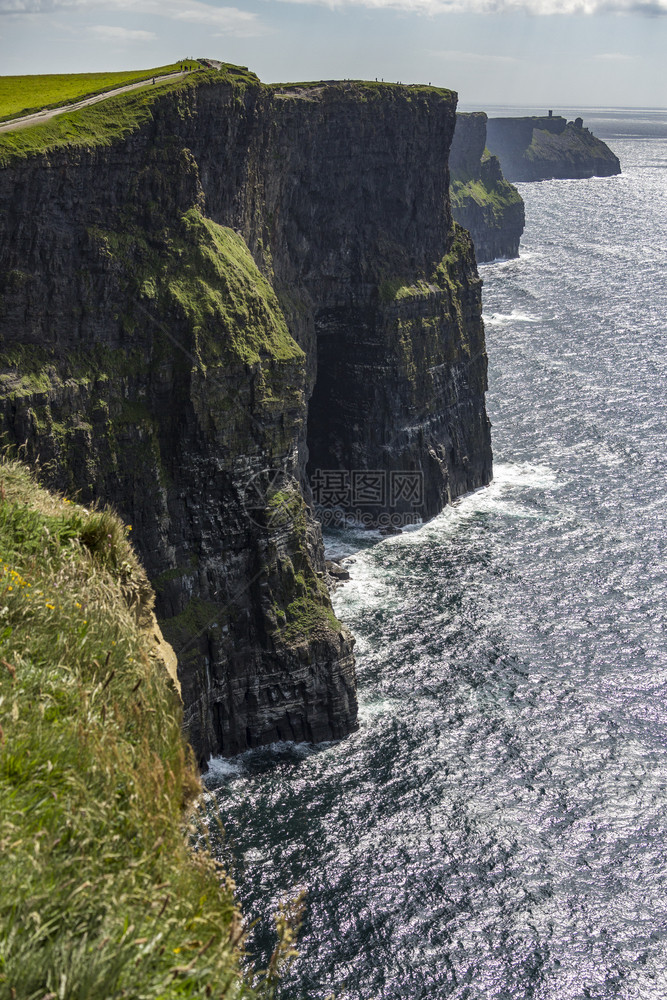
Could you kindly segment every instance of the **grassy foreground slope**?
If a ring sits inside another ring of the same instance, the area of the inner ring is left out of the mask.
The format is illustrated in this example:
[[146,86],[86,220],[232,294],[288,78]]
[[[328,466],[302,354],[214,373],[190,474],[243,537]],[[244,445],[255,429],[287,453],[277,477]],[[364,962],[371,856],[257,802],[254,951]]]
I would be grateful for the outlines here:
[[110,1000],[122,997],[149,1000],[188,997],[271,997],[278,967],[290,953],[292,930],[284,916],[279,922],[280,940],[271,968],[250,987],[248,971],[243,972],[241,919],[232,895],[233,886],[206,850],[192,851],[192,803],[201,788],[180,728],[180,704],[155,637],[151,589],[129,543],[130,529],[109,511],[90,511],[39,488],[23,464],[3,460],[0,469],[0,997],[15,1000]]
[[179,63],[143,70],[78,74],[60,74],[9,76],[0,76],[0,122],[5,120],[49,108],[55,108],[123,86],[177,72],[185,65],[190,70],[199,68],[199,64],[190,59]]

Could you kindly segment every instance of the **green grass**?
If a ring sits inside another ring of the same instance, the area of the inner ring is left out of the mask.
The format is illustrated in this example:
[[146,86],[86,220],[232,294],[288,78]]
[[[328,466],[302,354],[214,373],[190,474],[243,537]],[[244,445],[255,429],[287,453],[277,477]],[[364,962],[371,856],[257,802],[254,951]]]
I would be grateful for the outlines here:
[[522,200],[516,188],[510,183],[504,180],[498,181],[491,185],[485,183],[481,180],[470,180],[466,182],[453,181],[450,186],[450,196],[452,208],[465,208],[468,201],[474,201],[479,207],[488,207],[494,215],[500,218],[509,206]]
[[434,271],[428,278],[417,277],[410,280],[400,277],[383,281],[379,286],[380,301],[384,304],[395,303],[415,297],[419,297],[441,291],[450,291],[458,313],[461,309],[460,294],[460,273],[463,262],[469,259],[471,251],[471,240],[468,232],[454,221],[449,251],[438,264]]
[[591,133],[588,129],[578,128],[569,122],[561,133],[552,133],[546,130],[537,128],[533,130],[531,143],[524,152],[524,156],[527,160],[540,162],[545,161],[564,162],[575,163],[585,161],[590,157],[598,157],[611,161],[614,155],[606,144]]
[[119,231],[97,227],[90,232],[102,252],[116,259],[119,266],[132,275],[140,297],[162,316],[181,315],[191,333],[189,348],[203,367],[230,362],[257,363],[266,357],[277,361],[302,362],[304,355],[290,334],[275,292],[258,269],[243,238],[229,228],[218,225],[193,208],[180,218],[167,220],[169,225],[155,240],[145,231],[131,224]]
[[457,96],[456,92],[445,88],[422,84],[400,84],[389,81],[341,80],[335,81],[321,81],[313,81],[286,83],[278,83],[269,85],[270,89],[277,92],[277,96],[288,98],[298,96],[289,92],[294,91],[332,87],[336,87],[342,91],[350,91],[373,98],[385,98],[389,95],[406,97],[419,96],[423,97],[435,95],[447,100],[454,100]]
[[230,347],[236,358],[252,365],[268,356],[277,360],[292,361],[303,359],[303,352],[292,338],[272,287],[259,271],[243,238],[232,230],[205,218],[194,208],[182,218],[183,251],[173,257],[178,267],[166,278],[170,297],[178,303],[187,316],[199,345],[198,350],[204,359],[222,359]]
[[5,460],[0,463],[0,969],[0,997],[15,1000],[96,1000],[271,996],[281,962],[292,954],[293,929],[286,912],[278,916],[280,942],[269,969],[249,985],[251,970],[243,966],[241,921],[228,878],[203,846],[196,852],[190,845],[199,828],[192,804],[201,791],[191,756],[181,737],[181,707],[150,630],[152,591],[130,545],[130,529],[109,511],[88,511],[40,488],[23,465]]
[[0,397],[14,399],[63,388],[66,382],[71,387],[89,387],[96,383],[106,383],[111,378],[128,378],[147,370],[148,363],[139,352],[122,349],[111,350],[100,344],[91,344],[85,350],[71,351],[64,358],[58,355],[53,348],[32,344],[19,343],[3,345],[0,349]]
[[[323,581],[315,575],[309,562],[297,550],[291,559],[287,556],[278,557],[279,584],[274,591],[274,611],[277,628],[275,638],[289,646],[307,641],[330,640],[333,633],[341,633],[342,626],[333,611],[328,590]],[[269,500],[268,507],[279,515],[272,523],[292,522],[292,535],[305,532],[305,505],[298,492],[289,490],[274,493]],[[279,514],[281,507],[286,516],[283,520]]]
[[185,64],[190,70],[199,69],[199,64],[190,59],[182,62],[150,69],[130,71],[82,74],[59,74],[16,76],[0,76],[0,122],[44,109],[52,109],[126,85],[177,72]]
[[212,83],[228,83],[241,93],[248,86],[260,86],[258,78],[241,67],[224,65],[221,70],[201,70],[186,77],[159,82],[154,86],[149,82],[146,86],[108,99],[86,108],[61,113],[48,122],[21,128],[14,131],[0,133],[0,167],[4,167],[30,156],[64,147],[82,147],[105,146],[121,140],[151,120],[153,104],[166,94],[186,93],[191,88]]
[[152,116],[151,107],[158,98],[167,92],[177,91],[189,86],[193,80],[209,74],[199,74],[193,76],[144,87],[73,112],[64,112],[46,123],[0,134],[0,166],[7,166],[28,156],[64,147],[86,147],[106,145],[121,140],[150,120]]
[[310,594],[296,599],[289,604],[284,612],[286,618],[280,619],[286,623],[280,628],[279,636],[282,641],[289,645],[305,641],[312,641],[318,638],[326,639],[330,638],[332,632],[339,633],[342,627],[331,608],[319,595],[311,596]]
[[379,292],[380,300],[385,304],[411,298],[418,298],[431,293],[437,290],[432,284],[422,279],[418,279],[409,284],[402,279],[397,278],[395,279],[387,279],[382,282],[379,287]]

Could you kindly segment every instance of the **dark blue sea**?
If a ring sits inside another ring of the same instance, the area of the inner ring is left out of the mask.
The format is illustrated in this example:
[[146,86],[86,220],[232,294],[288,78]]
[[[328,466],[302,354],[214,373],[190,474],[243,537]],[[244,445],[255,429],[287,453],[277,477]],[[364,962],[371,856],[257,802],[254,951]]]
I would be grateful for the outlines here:
[[271,913],[284,898],[307,889],[307,908],[298,958],[282,986],[282,1000],[440,1000],[563,1000],[667,998],[667,112],[583,110],[585,122],[615,150],[624,170],[618,178],[519,184],[528,217],[519,260],[482,266],[495,472],[491,486],[462,500],[420,529],[381,541],[359,532],[328,538],[334,549],[351,554],[351,581],[335,593],[335,610],[356,635],[361,730],[346,741],[325,747],[282,745],[213,763],[208,781],[227,833],[219,852],[235,876],[243,910],[255,924],[249,946],[262,964],[274,943]]

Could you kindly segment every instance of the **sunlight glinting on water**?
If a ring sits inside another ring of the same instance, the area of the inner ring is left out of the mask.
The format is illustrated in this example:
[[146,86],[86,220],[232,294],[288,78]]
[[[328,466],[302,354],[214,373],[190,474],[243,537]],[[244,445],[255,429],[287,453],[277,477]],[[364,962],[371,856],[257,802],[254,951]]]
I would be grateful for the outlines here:
[[251,950],[265,960],[274,940],[267,914],[284,898],[306,887],[308,907],[298,959],[282,987],[282,998],[365,1000],[659,998],[667,996],[667,646],[666,637],[667,327],[667,115],[633,122],[631,112],[608,113],[591,126],[618,152],[625,171],[622,177],[520,185],[529,219],[520,260],[483,266],[495,478],[490,487],[462,500],[419,530],[373,543],[360,532],[329,537],[331,549],[348,554],[352,580],[335,593],[335,610],[356,635],[361,729],[343,743],[319,747],[282,744],[213,763],[209,777],[227,833],[220,852],[235,874],[244,911],[260,921],[251,936]]

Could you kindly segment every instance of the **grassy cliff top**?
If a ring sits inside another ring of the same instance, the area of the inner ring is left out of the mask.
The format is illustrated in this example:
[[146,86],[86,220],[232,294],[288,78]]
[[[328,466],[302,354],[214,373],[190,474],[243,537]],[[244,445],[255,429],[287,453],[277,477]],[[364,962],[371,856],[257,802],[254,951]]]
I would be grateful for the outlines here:
[[[355,95],[362,100],[439,98],[455,104],[458,96],[454,91],[429,85],[366,81],[317,81],[288,84],[262,85],[258,77],[245,67],[222,63],[219,69],[203,67],[189,60],[182,64],[122,73],[0,77],[0,122],[34,110],[53,109],[57,112],[49,121],[27,125],[0,133],[0,169],[32,155],[52,151],[62,147],[85,148],[108,145],[122,140],[151,119],[155,103],[167,94],[177,94],[202,85],[220,83],[231,85],[236,91],[265,86],[281,99],[318,99],[321,94],[337,90]],[[127,84],[140,83],[146,79],[146,85],[76,110],[67,110],[67,106],[85,97],[96,95]],[[186,62],[191,72],[186,76],[164,79]]]
[[[152,83],[152,71],[137,71],[139,77],[149,79],[145,86],[109,98],[79,110],[60,112],[48,122],[26,126],[19,129],[0,133],[0,168],[29,156],[65,147],[87,147],[108,145],[124,138],[151,119],[153,104],[167,93],[180,93],[205,84],[218,83],[228,84],[237,89],[260,85],[259,79],[244,67],[222,64],[220,69],[200,69],[185,76]],[[29,77],[8,79],[47,80],[49,77]],[[63,107],[75,100],[59,102]],[[165,67],[165,72],[170,71],[172,67]]]
[[191,70],[199,69],[199,63],[191,60],[185,60],[181,63],[141,70],[79,74],[61,74],[10,76],[0,76],[0,122],[40,110],[55,108],[126,85],[149,80],[177,72],[184,66]]
[[342,80],[313,81],[286,83],[278,83],[269,85],[270,89],[280,97],[293,98],[315,96],[316,93],[331,89],[353,92],[368,97],[382,98],[391,94],[408,96],[428,96],[435,95],[447,100],[458,100],[458,94],[450,89],[424,84],[406,84],[384,81]]
[[140,997],[151,1000],[205,996],[270,997],[277,967],[289,946],[291,930],[283,923],[283,947],[258,991],[248,985],[249,970],[242,971],[241,924],[228,878],[204,848],[194,852],[191,804],[201,787],[181,733],[180,704],[166,670],[151,615],[152,591],[129,543],[130,529],[109,511],[89,511],[38,486],[23,464],[0,461],[0,996],[23,1000],[45,997]]
[[493,116],[489,119],[495,122],[508,122],[512,123],[521,122],[539,123],[543,122],[550,123],[562,123],[568,121],[562,115],[550,115],[544,114],[542,115],[516,116],[502,116],[504,117]]

